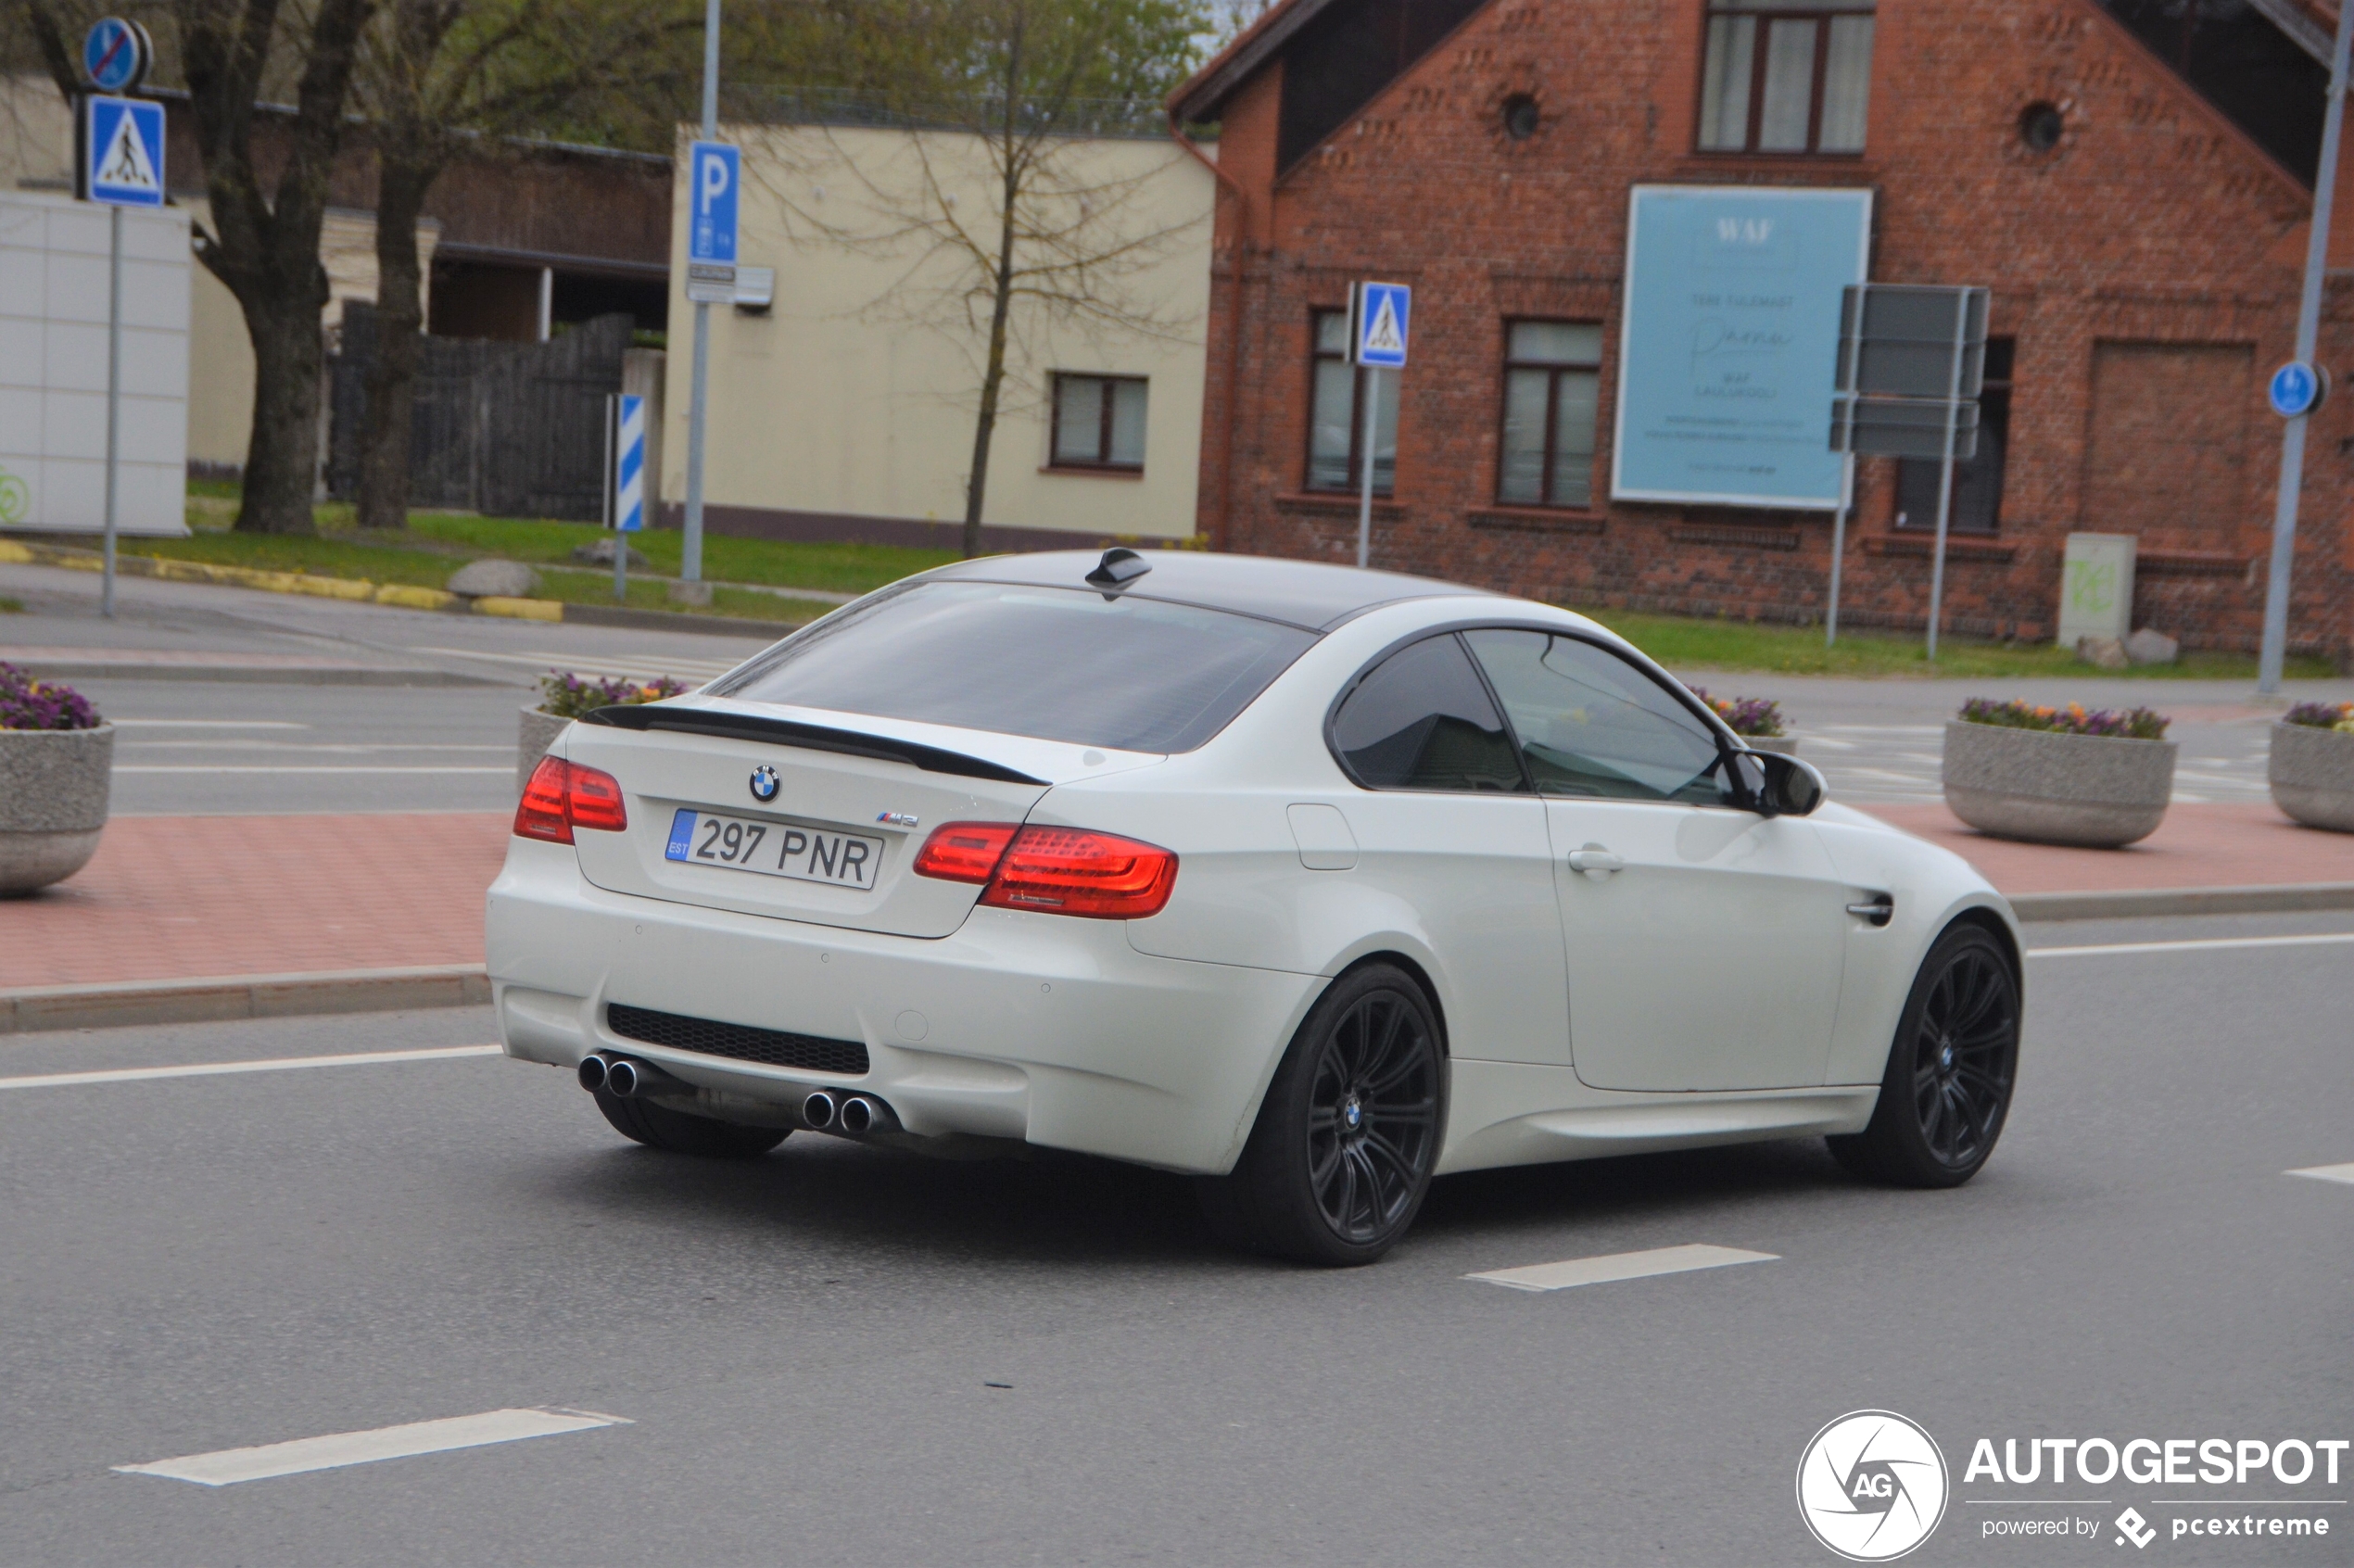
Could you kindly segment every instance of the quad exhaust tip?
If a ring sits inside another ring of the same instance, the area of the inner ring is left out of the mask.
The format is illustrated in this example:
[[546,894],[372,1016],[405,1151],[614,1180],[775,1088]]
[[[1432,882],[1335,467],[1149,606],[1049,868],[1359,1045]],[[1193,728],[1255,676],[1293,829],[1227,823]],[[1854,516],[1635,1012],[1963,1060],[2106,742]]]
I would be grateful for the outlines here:
[[608,1059],[598,1054],[589,1054],[580,1063],[576,1076],[582,1090],[593,1093],[606,1086],[610,1069]]
[[871,1130],[880,1119],[876,1103],[863,1095],[853,1095],[842,1101],[839,1113],[839,1123],[842,1132],[854,1135],[863,1135]]
[[804,1119],[812,1129],[824,1130],[831,1127],[842,1113],[835,1097],[829,1093],[819,1091],[810,1094],[804,1103],[803,1111]]

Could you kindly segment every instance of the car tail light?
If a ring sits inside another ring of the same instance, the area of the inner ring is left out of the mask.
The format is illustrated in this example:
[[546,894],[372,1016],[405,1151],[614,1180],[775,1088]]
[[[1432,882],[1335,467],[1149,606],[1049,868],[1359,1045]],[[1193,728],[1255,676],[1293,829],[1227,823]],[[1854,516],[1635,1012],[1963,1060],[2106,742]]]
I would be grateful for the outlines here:
[[914,873],[929,878],[970,883],[987,883],[1019,828],[1015,824],[948,823],[932,831],[914,862]]
[[916,860],[917,874],[945,879],[986,884],[979,902],[985,905],[1100,918],[1142,918],[1157,914],[1169,903],[1178,867],[1178,856],[1166,850],[1112,834],[1076,828],[994,824],[951,823],[935,830]]
[[551,755],[543,757],[529,778],[518,806],[513,830],[514,835],[558,843],[573,843],[575,828],[617,832],[626,828],[626,816],[620,786],[612,775]]

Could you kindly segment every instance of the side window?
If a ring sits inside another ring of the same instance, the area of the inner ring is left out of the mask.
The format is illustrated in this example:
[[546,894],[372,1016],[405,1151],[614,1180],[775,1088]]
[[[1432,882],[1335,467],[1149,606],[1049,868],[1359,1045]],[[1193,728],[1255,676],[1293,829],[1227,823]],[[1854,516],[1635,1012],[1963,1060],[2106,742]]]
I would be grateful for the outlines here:
[[1645,674],[1611,652],[1581,640],[1533,631],[1495,629],[1467,633],[1467,639],[1505,707],[1539,793],[1560,796],[1727,804],[1715,732]]
[[1368,788],[1398,790],[1525,792],[1526,786],[1503,724],[1456,638],[1441,634],[1398,651],[1362,678],[1343,702],[1333,722],[1333,740],[1347,767]]

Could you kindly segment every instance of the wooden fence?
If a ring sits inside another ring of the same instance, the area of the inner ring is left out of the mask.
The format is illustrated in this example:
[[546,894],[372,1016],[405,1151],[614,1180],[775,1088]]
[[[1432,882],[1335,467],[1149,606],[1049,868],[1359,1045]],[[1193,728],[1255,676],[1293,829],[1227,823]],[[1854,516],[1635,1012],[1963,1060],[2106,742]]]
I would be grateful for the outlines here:
[[[543,344],[427,336],[415,390],[411,444],[411,506],[472,511],[489,515],[596,521],[601,516],[605,398],[622,388],[623,355],[631,343],[632,317],[616,314],[597,317]],[[376,353],[377,320],[373,305],[345,302],[340,349],[331,362],[328,490],[335,499],[357,499],[366,376]]]

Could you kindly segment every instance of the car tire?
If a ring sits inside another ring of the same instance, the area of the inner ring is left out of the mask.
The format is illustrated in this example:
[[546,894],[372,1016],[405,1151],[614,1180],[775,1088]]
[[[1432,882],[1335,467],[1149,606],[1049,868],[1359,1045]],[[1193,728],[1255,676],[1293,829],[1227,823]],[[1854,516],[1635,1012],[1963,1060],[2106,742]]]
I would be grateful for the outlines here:
[[746,1126],[676,1111],[638,1097],[624,1099],[601,1089],[593,1094],[599,1109],[614,1129],[637,1143],[663,1151],[711,1158],[747,1158],[765,1154],[783,1141],[791,1129]]
[[1221,1241],[1249,1250],[1327,1267],[1361,1266],[1381,1258],[1411,1225],[1427,1192],[1444,1129],[1446,1063],[1435,1013],[1418,983],[1398,967],[1374,963],[1351,971],[1329,987],[1297,1031],[1270,1085],[1249,1139],[1232,1174],[1198,1183],[1204,1216]]
[[1948,1188],[1970,1181],[1990,1156],[2006,1121],[2015,1082],[2021,1013],[2019,978],[2008,950],[1983,927],[1967,923],[1947,929],[1926,957],[1902,1013],[1872,1119],[1861,1133],[1827,1138],[1831,1155],[1850,1172],[1870,1180],[1914,1188]]

